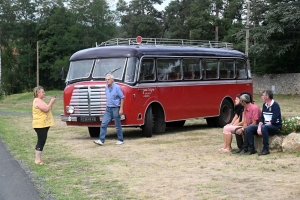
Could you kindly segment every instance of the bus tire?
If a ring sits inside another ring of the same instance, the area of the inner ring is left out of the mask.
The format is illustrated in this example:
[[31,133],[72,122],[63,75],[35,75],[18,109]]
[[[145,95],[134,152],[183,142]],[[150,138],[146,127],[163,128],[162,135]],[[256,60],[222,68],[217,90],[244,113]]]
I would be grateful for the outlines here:
[[183,120],[179,121],[167,122],[166,125],[168,127],[180,127],[184,126],[185,122],[185,120]]
[[153,132],[156,133],[164,133],[166,128],[166,124],[165,120],[164,113],[161,107],[154,104],[152,105],[153,121]]
[[225,126],[227,124],[231,122],[234,116],[233,104],[227,99],[226,99],[221,103],[220,113],[219,117],[217,117],[215,118],[215,122],[216,126],[221,127],[221,128]]
[[216,127],[215,121],[216,119],[216,117],[209,117],[211,118],[206,118],[207,125],[210,127]]
[[142,127],[142,131],[144,136],[147,137],[152,137],[153,129],[153,119],[152,106],[149,106],[146,112],[144,124]]
[[88,127],[88,132],[89,130],[90,137],[99,137],[100,133],[100,127]]

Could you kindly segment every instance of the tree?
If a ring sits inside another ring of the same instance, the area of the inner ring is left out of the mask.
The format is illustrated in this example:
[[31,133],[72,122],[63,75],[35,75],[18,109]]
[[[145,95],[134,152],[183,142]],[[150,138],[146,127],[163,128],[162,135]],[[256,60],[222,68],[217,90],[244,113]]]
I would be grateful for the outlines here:
[[122,34],[119,35],[119,37],[135,37],[139,35],[143,37],[148,38],[154,37],[155,38],[163,36],[162,30],[163,30],[162,26],[163,24],[162,17],[162,13],[155,9],[153,5],[156,4],[160,4],[163,2],[160,0],[133,0],[128,4],[123,0],[119,0],[117,4],[117,10],[119,13],[120,18],[121,30]]
[[254,8],[264,17],[259,18],[259,26],[255,27],[251,30],[252,39],[257,42],[250,47],[249,51],[253,57],[257,58],[257,65],[254,69],[255,72],[260,73],[291,73],[300,72],[300,34],[300,5],[297,0],[281,1],[270,1],[264,5],[269,7],[266,10],[265,7],[253,4]]
[[190,5],[192,1],[193,0],[186,0],[184,1],[178,0],[174,1],[171,1],[169,5],[166,8],[165,13],[164,11],[165,27],[165,34],[167,38],[178,39],[186,39],[190,38],[190,29],[187,20],[190,15]]

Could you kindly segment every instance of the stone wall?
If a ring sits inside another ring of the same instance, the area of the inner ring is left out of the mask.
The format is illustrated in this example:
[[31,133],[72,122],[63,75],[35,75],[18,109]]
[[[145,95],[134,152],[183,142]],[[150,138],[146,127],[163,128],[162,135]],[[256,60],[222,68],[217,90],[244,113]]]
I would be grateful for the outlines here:
[[300,93],[300,73],[291,73],[287,74],[268,74],[262,75],[256,74],[252,74],[253,82],[253,91],[255,94],[259,94],[263,91],[267,89],[271,89],[274,93],[275,94],[286,94],[299,95]]

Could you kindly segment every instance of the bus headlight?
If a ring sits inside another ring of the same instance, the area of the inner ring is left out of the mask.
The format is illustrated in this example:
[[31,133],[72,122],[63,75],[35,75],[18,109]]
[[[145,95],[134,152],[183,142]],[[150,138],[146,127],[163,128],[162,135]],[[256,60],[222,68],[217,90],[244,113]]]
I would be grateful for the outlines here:
[[73,106],[66,106],[66,109],[67,113],[73,114],[75,109]]

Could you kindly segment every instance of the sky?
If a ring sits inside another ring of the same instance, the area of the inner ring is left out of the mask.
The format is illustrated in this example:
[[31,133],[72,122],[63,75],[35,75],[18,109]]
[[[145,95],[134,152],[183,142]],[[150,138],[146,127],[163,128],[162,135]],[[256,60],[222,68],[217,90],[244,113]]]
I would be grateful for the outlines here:
[[155,8],[160,11],[163,10],[164,10],[165,7],[169,5],[168,4],[172,1],[170,0],[163,0],[163,3],[160,5],[156,5]]

